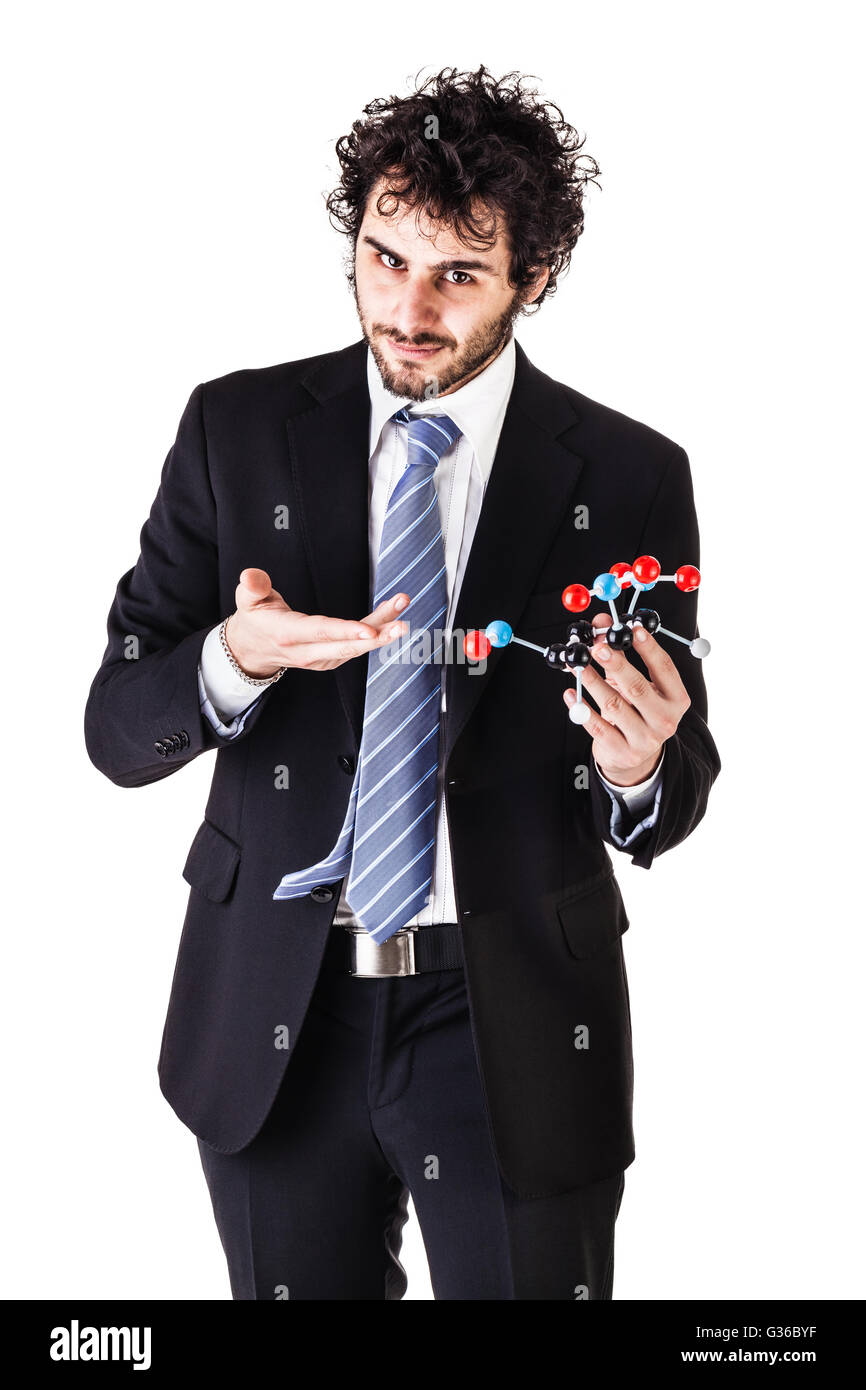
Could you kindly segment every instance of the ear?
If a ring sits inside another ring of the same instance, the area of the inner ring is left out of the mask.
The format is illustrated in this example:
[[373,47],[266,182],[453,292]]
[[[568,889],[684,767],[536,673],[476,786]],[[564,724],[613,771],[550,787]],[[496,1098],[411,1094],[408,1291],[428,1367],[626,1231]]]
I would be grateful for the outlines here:
[[549,267],[543,267],[537,273],[533,280],[527,287],[524,292],[523,303],[528,304],[532,303],[540,296],[548,282],[550,275]]

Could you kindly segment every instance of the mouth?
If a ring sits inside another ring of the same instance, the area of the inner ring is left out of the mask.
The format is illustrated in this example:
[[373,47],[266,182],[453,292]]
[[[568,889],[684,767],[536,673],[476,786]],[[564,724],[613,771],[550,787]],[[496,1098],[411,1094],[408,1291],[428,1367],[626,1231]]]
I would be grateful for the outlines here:
[[418,347],[397,343],[389,338],[385,340],[393,353],[413,360],[424,361],[435,355],[442,350],[441,345]]

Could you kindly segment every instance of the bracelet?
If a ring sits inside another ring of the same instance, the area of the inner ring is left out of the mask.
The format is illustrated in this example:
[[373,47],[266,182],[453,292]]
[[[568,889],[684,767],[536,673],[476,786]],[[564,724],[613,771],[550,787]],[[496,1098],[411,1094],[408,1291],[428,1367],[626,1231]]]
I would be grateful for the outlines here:
[[226,630],[230,615],[222,621],[219,631],[220,643],[234,671],[248,684],[258,687],[265,687],[273,684],[281,678],[287,668],[282,667],[270,677],[264,678],[255,678],[247,674],[240,666],[229,647],[226,636]]

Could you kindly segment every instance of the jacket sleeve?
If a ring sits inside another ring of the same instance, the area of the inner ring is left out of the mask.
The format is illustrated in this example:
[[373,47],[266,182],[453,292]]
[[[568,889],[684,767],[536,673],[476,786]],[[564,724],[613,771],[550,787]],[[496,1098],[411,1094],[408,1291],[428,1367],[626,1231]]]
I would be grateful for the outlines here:
[[84,714],[85,745],[92,763],[118,787],[143,786],[171,774],[203,752],[247,736],[264,707],[266,691],[247,715],[241,732],[223,738],[202,713],[198,672],[201,650],[208,633],[220,620],[216,505],[209,477],[205,428],[205,386],[200,383],[192,392],[181,419],[174,444],[165,459],[158,491],[140,535],[140,553],[136,565],[119,580],[107,620],[108,644],[89,691]]
[[[707,724],[708,710],[702,660],[692,656],[686,645],[663,635],[658,640],[673,659],[692,702],[673,736],[665,741],[664,774],[655,820],[633,839],[629,835],[634,826],[620,825],[620,838],[628,838],[627,850],[636,866],[649,869],[656,855],[675,847],[691,834],[704,816],[711,787],[721,767],[719,754]],[[685,451],[678,446],[667,466],[650,509],[637,553],[654,555],[661,564],[663,574],[674,573],[681,564],[700,566],[700,545],[689,460]],[[660,613],[662,626],[690,640],[700,635],[697,619],[699,589],[685,595],[671,582],[665,582],[646,592],[636,605],[655,608]],[[593,758],[589,760],[589,782],[595,828],[605,841],[619,849],[611,833],[611,800],[599,777]],[[646,675],[642,661],[630,649],[626,658]]]

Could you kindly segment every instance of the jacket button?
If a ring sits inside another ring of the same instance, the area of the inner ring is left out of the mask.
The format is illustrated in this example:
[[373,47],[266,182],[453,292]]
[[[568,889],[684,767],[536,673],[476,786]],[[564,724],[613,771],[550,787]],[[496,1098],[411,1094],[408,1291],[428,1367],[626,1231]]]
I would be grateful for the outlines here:
[[348,774],[353,774],[355,765],[353,759],[342,754],[338,759],[338,763],[342,770]]
[[189,737],[186,730],[181,729],[180,734],[181,748],[185,748],[189,746],[190,742]]
[[459,789],[462,785],[462,780],[458,778],[455,778],[448,781],[448,787],[452,789]]
[[169,752],[165,743],[161,741],[155,741],[154,746],[157,753],[162,757],[166,757]]
[[319,885],[310,890],[310,895],[315,901],[322,902],[330,901],[334,895],[334,888],[326,885]]

